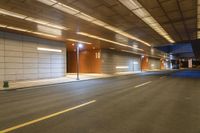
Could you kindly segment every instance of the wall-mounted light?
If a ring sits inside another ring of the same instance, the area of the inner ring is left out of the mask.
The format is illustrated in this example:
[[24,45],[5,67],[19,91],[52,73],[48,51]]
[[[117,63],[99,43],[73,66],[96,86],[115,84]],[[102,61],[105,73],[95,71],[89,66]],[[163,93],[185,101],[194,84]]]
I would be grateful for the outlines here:
[[78,46],[79,48],[83,48],[83,44],[79,43]]
[[128,69],[130,67],[126,66],[116,66],[116,69]]
[[46,48],[38,47],[37,50],[42,51],[57,52],[61,53],[63,51],[59,49],[54,49]]

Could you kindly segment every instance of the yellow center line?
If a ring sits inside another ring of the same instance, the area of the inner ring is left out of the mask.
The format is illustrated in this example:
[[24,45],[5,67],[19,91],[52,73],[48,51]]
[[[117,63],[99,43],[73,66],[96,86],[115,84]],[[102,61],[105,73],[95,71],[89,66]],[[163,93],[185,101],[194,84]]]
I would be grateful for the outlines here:
[[24,123],[16,126],[5,129],[1,131],[0,132],[1,133],[6,133],[20,128],[33,124],[47,119],[57,116],[70,111],[77,109],[81,107],[86,106],[95,102],[96,102],[96,100],[92,100],[92,101],[87,102],[76,106],[71,108],[69,108],[65,110],[51,114],[37,119]]
[[144,83],[143,83],[134,87],[135,88],[137,88],[151,83],[153,81],[149,81]]

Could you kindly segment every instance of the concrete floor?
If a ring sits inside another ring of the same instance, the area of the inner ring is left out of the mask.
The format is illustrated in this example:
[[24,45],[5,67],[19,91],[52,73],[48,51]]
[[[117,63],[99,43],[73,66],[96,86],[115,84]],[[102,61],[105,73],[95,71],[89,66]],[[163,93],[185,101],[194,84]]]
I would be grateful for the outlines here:
[[[100,79],[85,81],[33,88],[11,91],[0,91],[0,133],[10,132],[17,133],[200,133],[200,83],[198,78],[173,77],[167,72],[150,72],[152,73],[114,77],[105,79]],[[23,126],[20,124],[25,124],[44,117],[76,106],[96,99],[96,102],[62,113],[58,115]],[[14,127],[20,125],[23,127]],[[13,129],[7,131],[4,129]]]

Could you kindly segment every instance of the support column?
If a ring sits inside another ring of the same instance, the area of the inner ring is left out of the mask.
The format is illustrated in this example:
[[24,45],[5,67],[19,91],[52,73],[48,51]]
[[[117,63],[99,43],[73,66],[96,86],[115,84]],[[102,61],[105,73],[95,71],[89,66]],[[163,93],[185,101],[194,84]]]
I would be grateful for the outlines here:
[[77,71],[77,80],[80,80],[79,76],[80,64],[79,66],[80,62],[79,57],[80,57],[79,44],[77,44],[76,47],[76,58],[77,64],[76,62],[77,66],[76,64],[77,69],[76,67]]

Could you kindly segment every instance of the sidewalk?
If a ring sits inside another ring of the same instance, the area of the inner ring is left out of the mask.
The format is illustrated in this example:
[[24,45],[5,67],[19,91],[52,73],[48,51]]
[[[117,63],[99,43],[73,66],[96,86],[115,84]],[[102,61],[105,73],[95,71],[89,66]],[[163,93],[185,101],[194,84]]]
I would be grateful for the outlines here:
[[41,86],[46,85],[51,85],[55,84],[71,82],[75,82],[87,80],[103,78],[113,77],[116,76],[123,75],[136,74],[132,72],[125,72],[123,73],[118,73],[111,75],[113,74],[80,74],[80,80],[75,79],[77,78],[76,76],[78,75],[71,73],[72,74],[67,74],[67,76],[66,77],[50,79],[31,80],[21,81],[16,81],[18,82],[11,81],[9,84],[9,88],[5,89],[3,88],[3,84],[4,83],[0,82],[0,90],[8,90],[19,89],[33,87]]

